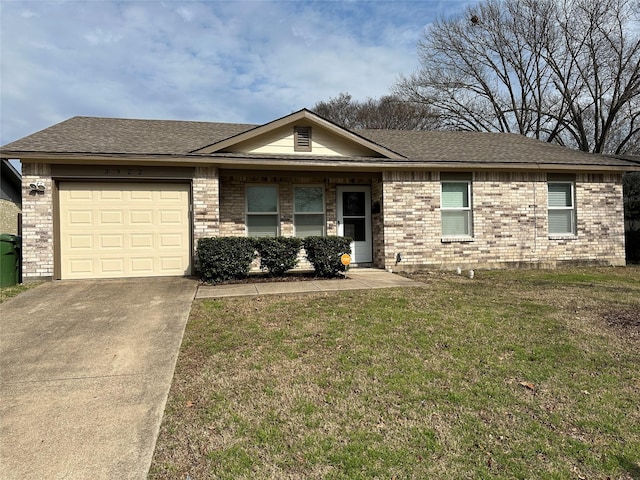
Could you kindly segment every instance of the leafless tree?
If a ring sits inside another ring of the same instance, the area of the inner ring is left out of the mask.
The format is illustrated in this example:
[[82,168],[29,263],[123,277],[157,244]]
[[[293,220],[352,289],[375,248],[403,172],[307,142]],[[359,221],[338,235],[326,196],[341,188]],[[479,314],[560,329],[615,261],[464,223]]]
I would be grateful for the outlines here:
[[438,118],[430,107],[424,103],[402,100],[398,97],[393,95],[383,96],[378,99],[371,99],[361,102],[353,99],[349,93],[341,93],[336,98],[331,98],[327,101],[320,101],[313,107],[313,111],[325,118],[349,129],[390,129],[413,130],[430,130],[438,128],[439,124]]
[[438,112],[445,128],[468,130],[513,132],[593,152],[623,152],[638,141],[640,134],[640,2],[636,0],[487,0],[467,8],[463,16],[435,21],[426,31],[418,46],[421,68],[411,76],[401,78],[393,91],[403,99],[427,105]]

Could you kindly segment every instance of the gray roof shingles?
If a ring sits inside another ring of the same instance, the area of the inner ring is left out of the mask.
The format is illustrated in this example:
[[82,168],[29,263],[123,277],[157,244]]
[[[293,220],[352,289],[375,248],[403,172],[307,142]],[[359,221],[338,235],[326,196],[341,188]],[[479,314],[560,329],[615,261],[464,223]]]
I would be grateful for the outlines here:
[[[254,128],[258,125],[186,121],[144,120],[86,117],[75,117],[1,147],[3,155],[32,153],[142,155],[162,155],[183,156]],[[470,132],[379,130],[362,130],[353,132],[406,157],[400,162],[461,164],[470,163],[556,165],[575,165],[601,167],[628,167],[632,170],[638,170],[638,164],[631,160],[602,155],[594,155],[514,134]],[[226,153],[219,156],[234,156]]]
[[203,122],[123,119],[88,117],[74,117],[4,146],[1,150],[29,152],[138,154],[165,155],[184,155],[207,144],[214,143],[256,127],[251,125]]
[[364,136],[393,150],[401,153],[409,158],[429,162],[447,161],[451,162],[496,163],[533,163],[620,166],[623,162],[619,159],[603,155],[595,155],[511,133],[464,132],[450,131],[409,131],[367,130],[359,132]]

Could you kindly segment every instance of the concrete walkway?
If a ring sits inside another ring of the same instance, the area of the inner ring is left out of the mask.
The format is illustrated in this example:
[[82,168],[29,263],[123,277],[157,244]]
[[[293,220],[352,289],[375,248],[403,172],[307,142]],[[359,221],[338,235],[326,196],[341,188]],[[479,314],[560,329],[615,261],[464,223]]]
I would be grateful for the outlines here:
[[92,281],[67,281],[47,283],[0,304],[0,476],[3,480],[20,479],[145,479],[150,465],[185,326],[198,281],[184,278],[156,278],[151,279]]
[[254,283],[223,285],[200,285],[195,298],[215,298],[245,296],[253,296],[271,294],[304,293],[385,288],[423,286],[422,283],[383,270],[362,268],[349,270],[346,279],[327,279],[264,283]]

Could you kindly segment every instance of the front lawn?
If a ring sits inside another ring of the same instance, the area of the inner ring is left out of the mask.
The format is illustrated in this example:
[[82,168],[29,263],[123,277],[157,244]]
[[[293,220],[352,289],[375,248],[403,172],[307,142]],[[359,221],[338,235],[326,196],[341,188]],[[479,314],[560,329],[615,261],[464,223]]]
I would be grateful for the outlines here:
[[259,479],[391,479],[461,478],[639,479],[640,471],[640,267],[542,271],[481,271],[472,279],[450,273],[427,273],[413,276],[426,287],[303,295],[267,296],[195,302],[188,323],[150,474],[151,479]]

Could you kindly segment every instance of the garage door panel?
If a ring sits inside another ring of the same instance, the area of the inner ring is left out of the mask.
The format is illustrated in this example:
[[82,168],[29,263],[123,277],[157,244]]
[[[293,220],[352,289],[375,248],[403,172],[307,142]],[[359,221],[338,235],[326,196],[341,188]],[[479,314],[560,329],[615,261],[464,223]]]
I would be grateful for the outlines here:
[[154,211],[150,209],[147,210],[139,210],[131,211],[129,216],[131,225],[154,225]]
[[79,234],[77,235],[69,235],[69,248],[77,251],[80,250],[90,250],[94,248],[93,235],[88,235]]
[[161,200],[177,200],[181,199],[182,193],[183,192],[177,191],[165,190],[167,191],[161,191],[159,192],[159,196]]
[[130,260],[131,271],[139,275],[146,273],[151,274],[154,270],[154,257],[132,257]]
[[100,259],[100,271],[106,273],[117,274],[117,276],[124,276],[126,272],[124,266],[125,262],[123,258],[104,258],[104,257]]
[[86,275],[88,274],[93,275],[94,271],[94,262],[93,258],[89,257],[87,258],[74,258],[69,261],[69,270],[72,275]]
[[61,182],[59,186],[60,200],[60,261],[62,278],[101,278],[178,275],[190,274],[190,257],[189,184],[105,183],[96,182]]
[[100,223],[104,225],[104,224],[117,225],[123,225],[123,212],[118,210],[119,211],[113,210],[102,210],[99,212],[100,218]]
[[89,200],[89,201],[93,199],[93,192],[84,190],[70,189],[68,191],[68,195],[70,199],[77,200]]
[[178,247],[178,248],[183,246],[183,237],[179,234],[160,234],[160,248],[167,248]]
[[146,234],[130,234],[130,243],[132,248],[140,248],[149,249],[154,247],[153,237],[154,237],[152,233]]
[[180,256],[169,256],[167,257],[160,257],[161,267],[164,270],[170,271],[174,271],[178,274],[185,274],[182,266]]
[[149,202],[153,201],[154,199],[154,192],[150,190],[145,190],[147,191],[133,191],[129,192],[129,193],[131,200],[145,200]]
[[160,212],[160,220],[159,218],[161,224],[170,224],[177,225],[181,224],[184,220],[179,210],[164,210]]
[[80,225],[91,225],[93,222],[93,212],[90,210],[70,210],[66,212],[66,219],[69,224]]
[[99,200],[111,201],[115,200],[120,201],[123,199],[123,192],[119,190],[101,190],[97,192],[94,196]]
[[124,243],[124,239],[123,235],[119,234],[114,235],[112,234],[103,234],[99,235],[100,241],[100,247],[104,249],[121,249],[125,247]]

